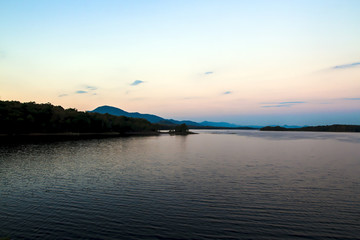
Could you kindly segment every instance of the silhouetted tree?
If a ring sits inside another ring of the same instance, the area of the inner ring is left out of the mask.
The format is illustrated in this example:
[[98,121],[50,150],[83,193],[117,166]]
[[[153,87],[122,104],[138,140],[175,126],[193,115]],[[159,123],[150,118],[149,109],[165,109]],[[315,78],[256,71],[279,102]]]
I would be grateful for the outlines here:
[[178,125],[175,127],[175,132],[180,133],[185,133],[189,131],[189,130],[186,124],[182,123],[184,124]]

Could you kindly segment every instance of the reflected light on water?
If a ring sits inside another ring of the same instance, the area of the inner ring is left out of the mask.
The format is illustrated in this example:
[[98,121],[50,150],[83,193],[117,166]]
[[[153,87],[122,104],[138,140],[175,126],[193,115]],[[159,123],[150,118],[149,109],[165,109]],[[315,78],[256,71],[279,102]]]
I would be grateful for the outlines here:
[[356,239],[360,234],[359,218],[360,214],[360,135],[348,133],[308,133],[206,130],[196,135],[180,136],[138,137],[68,141],[48,143],[0,145],[1,196],[0,201],[0,237],[8,235],[12,239],[203,239]]

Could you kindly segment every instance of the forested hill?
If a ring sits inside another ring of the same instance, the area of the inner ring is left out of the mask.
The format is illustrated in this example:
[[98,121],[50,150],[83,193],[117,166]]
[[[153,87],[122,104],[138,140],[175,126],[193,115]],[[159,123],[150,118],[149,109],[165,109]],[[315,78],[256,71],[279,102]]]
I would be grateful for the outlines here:
[[344,125],[337,124],[333,125],[317,126],[312,126],[297,128],[286,128],[278,126],[275,127],[269,126],[259,129],[262,131],[310,131],[329,132],[360,132],[360,125]]
[[136,118],[131,118],[123,116],[115,116],[107,114],[103,114],[77,111],[76,109],[65,109],[60,106],[55,106],[49,103],[45,104],[37,104],[33,102],[23,103],[16,101],[0,101],[0,134],[7,134],[32,133],[63,133],[67,132],[78,133],[93,133],[116,132],[120,133],[135,132],[157,132],[157,126],[144,119]]

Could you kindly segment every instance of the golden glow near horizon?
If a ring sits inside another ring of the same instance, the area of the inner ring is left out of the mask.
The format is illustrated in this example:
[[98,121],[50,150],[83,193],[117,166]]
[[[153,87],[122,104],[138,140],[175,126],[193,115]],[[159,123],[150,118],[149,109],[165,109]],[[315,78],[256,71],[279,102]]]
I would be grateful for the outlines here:
[[132,112],[153,113],[167,118],[226,121],[241,124],[278,122],[282,124],[313,124],[345,123],[360,124],[360,20],[360,1],[220,1],[184,1],[180,2],[158,1],[123,2],[119,1],[98,1],[84,2],[62,1],[0,1],[0,100],[47,102],[67,108],[72,107],[81,110],[91,110],[102,105],[110,105]]

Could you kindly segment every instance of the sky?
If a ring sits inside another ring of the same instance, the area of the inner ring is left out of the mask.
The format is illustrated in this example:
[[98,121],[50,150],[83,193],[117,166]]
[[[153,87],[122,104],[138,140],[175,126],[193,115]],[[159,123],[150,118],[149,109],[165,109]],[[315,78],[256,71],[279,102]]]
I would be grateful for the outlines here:
[[301,0],[285,1],[260,0],[248,1],[234,0],[134,1],[87,1],[83,0],[21,1],[0,0],[0,100],[14,100],[24,102],[50,103],[84,111],[104,105],[114,106],[130,112],[152,113],[165,118],[199,121],[224,121],[242,125],[285,125],[360,124],[360,0]]

